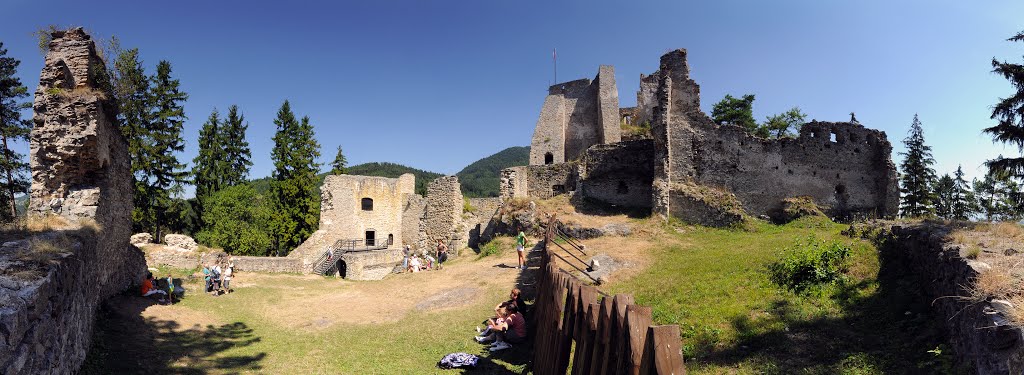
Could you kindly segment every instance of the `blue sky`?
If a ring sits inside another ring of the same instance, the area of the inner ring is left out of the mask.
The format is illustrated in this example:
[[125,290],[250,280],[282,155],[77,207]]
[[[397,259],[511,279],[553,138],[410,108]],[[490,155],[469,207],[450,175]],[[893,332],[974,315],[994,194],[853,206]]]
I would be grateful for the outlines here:
[[927,143],[933,146],[939,174],[953,171],[961,163],[969,177],[982,175],[982,162],[999,154],[1019,155],[1016,149],[995,145],[979,130],[990,125],[990,106],[1013,89],[1007,81],[990,73],[991,58],[1021,62],[1024,44],[1004,41],[1024,27],[1024,1],[969,2],[946,0],[783,1],[631,2],[565,1],[396,1],[328,2],[190,1],[168,2],[134,1],[65,1],[6,0],[0,20],[0,37],[12,56],[23,61],[18,75],[33,92],[43,63],[30,32],[48,24],[84,26],[102,39],[115,34],[125,47],[138,47],[150,74],[159,60],[168,60],[187,93],[184,160],[191,161],[196,152],[198,130],[212,109],[237,104],[247,117],[254,164],[250,177],[270,175],[274,113],[287,98],[298,115],[311,117],[326,164],[341,144],[351,164],[375,161],[389,161],[449,174],[480,158],[510,146],[528,145],[548,85],[552,83],[551,49],[557,47],[559,81],[594,77],[600,64],[615,65],[621,106],[633,106],[640,74],[656,71],[659,56],[671,49],[687,48],[694,79],[701,85],[704,110],[727,94],[754,93],[757,120],[797,105],[814,120],[845,121],[853,110],[864,125],[885,131],[898,153],[915,112],[923,122]]

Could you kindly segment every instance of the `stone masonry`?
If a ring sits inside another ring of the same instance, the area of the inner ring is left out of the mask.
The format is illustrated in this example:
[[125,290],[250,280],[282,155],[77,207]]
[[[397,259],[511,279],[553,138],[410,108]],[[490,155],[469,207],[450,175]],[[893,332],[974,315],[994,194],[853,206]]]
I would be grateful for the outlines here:
[[[664,217],[676,217],[685,221],[700,222],[701,213],[685,202],[712,202],[716,197],[694,196],[703,192],[733,200],[748,214],[778,216],[786,198],[809,196],[833,218],[895,216],[899,199],[895,167],[891,160],[891,146],[884,132],[866,128],[858,123],[813,121],[803,126],[797,138],[766,139],[753,136],[737,126],[717,126],[700,108],[700,88],[690,77],[685,50],[679,49],[662,56],[659,71],[642,77],[636,106],[617,111],[616,122],[628,120],[632,124],[650,124],[652,140],[620,142],[589,136],[572,138],[587,141],[574,143],[559,137],[558,118],[582,119],[565,121],[566,129],[600,118],[592,109],[606,97],[618,96],[601,94],[596,99],[586,94],[592,85],[587,79],[552,86],[534,133],[530,166],[505,169],[501,177],[501,198],[522,197],[546,198],[563,193],[619,206],[647,208]],[[544,153],[554,154],[553,163],[545,163]],[[598,81],[612,81],[599,73]],[[568,107],[564,105],[569,98],[576,100]],[[612,71],[602,66],[602,74]],[[576,146],[588,144],[583,151]]]
[[530,165],[539,165],[559,163],[580,159],[587,148],[596,144],[614,143],[620,141],[621,135],[617,88],[615,84],[614,68],[610,66],[601,66],[595,80],[584,79],[557,84],[550,87],[539,116],[531,144]]
[[[18,252],[32,250],[29,240],[13,242],[0,249],[0,361],[0,374],[37,373],[77,373],[89,349],[96,309],[101,301],[140,281],[146,268],[143,253],[129,243],[131,232],[132,189],[127,144],[119,129],[110,95],[101,89],[103,65],[92,39],[80,28],[53,33],[34,103],[34,125],[30,138],[32,178],[29,216],[58,215],[70,222],[68,228],[37,236],[36,240],[54,241],[65,251],[51,262],[32,266],[31,261],[17,256]],[[34,271],[17,275],[8,272],[33,267]],[[56,240],[64,236],[72,239],[70,244]]]
[[431,251],[435,249],[437,240],[442,240],[449,248],[449,256],[457,256],[459,250],[467,245],[468,237],[462,221],[463,207],[463,197],[457,176],[445,176],[434,180],[428,186],[425,209],[422,217],[417,245],[417,249],[424,249]]

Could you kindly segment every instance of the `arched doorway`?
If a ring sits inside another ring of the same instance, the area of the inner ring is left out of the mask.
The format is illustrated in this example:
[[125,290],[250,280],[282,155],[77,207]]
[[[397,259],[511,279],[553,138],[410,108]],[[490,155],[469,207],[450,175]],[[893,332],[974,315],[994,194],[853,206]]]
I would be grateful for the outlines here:
[[551,152],[547,152],[544,156],[544,164],[553,164],[553,155]]

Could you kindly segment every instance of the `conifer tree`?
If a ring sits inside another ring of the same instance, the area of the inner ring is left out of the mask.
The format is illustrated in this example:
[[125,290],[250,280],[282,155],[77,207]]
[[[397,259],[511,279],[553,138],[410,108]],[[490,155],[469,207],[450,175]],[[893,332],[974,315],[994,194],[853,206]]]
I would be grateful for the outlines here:
[[150,134],[151,118],[153,111],[150,99],[151,81],[146,75],[138,54],[138,48],[125,50],[118,50],[111,70],[113,93],[117,101],[119,109],[118,117],[122,132],[128,143],[128,149],[134,183],[134,208],[132,213],[134,230],[139,231],[150,230],[155,220],[151,204],[153,198],[150,194],[149,182],[151,168],[148,163],[152,144]]
[[248,125],[245,121],[244,115],[238,109],[237,105],[232,105],[229,109],[227,117],[222,127],[223,131],[221,136],[224,153],[223,187],[234,186],[245,182],[248,176],[249,170],[252,164],[251,159],[251,152],[246,137],[246,133]]
[[319,164],[315,160],[320,156],[319,145],[316,141],[313,129],[308,117],[303,117],[301,121],[297,121],[288,101],[284,101],[274,121],[277,129],[274,139],[275,145],[271,155],[275,166],[273,175],[272,194],[276,215],[272,224],[277,255],[283,255],[300,244],[315,230],[318,224],[320,200],[316,191],[318,179]]
[[334,175],[347,174],[347,160],[342,151],[342,147],[340,145],[337,147],[337,151],[335,159],[331,162],[332,168],[330,174]]
[[185,166],[177,158],[176,153],[184,150],[184,141],[181,135],[185,116],[182,104],[189,96],[179,90],[180,81],[171,77],[171,64],[166,61],[159,61],[157,68],[157,73],[152,79],[150,98],[152,105],[150,136],[151,145],[147,158],[149,173],[148,192],[155,215],[153,227],[154,238],[158,241],[162,240],[165,221],[164,215],[170,206],[173,194],[180,192],[181,185],[188,182]]
[[[998,121],[997,125],[982,130],[991,135],[994,142],[1007,143],[1016,147],[1018,151],[1024,153],[1024,64],[1014,64],[1005,61],[1001,62],[993,58],[992,62],[993,72],[1009,80],[1015,91],[1013,95],[1002,99],[993,107],[991,118]],[[1001,157],[985,162],[992,173],[1018,179],[1024,178],[1024,157],[1010,158]],[[1024,30],[1007,40],[1013,42],[1024,41]]]
[[932,192],[932,186],[936,181],[936,174],[932,166],[935,162],[931,153],[931,147],[925,144],[922,127],[917,115],[915,114],[908,137],[902,140],[908,151],[899,154],[906,156],[901,164],[900,187],[902,195],[901,212],[904,217],[920,217],[927,216],[933,213],[934,196]]
[[750,93],[739,98],[735,98],[730,95],[726,95],[721,101],[713,105],[712,110],[712,117],[713,121],[720,125],[733,125],[743,127],[749,132],[754,133],[757,128],[757,124],[753,117],[752,106],[755,96]]
[[17,69],[20,64],[19,60],[6,56],[7,51],[0,41],[0,138],[2,138],[2,149],[0,149],[0,182],[0,209],[0,221],[10,221],[17,217],[17,209],[15,201],[16,194],[27,192],[29,185],[26,174],[30,166],[24,160],[24,156],[11,148],[11,142],[18,141],[27,141],[32,125],[31,119],[21,119],[21,111],[31,107],[31,102],[23,101],[28,95],[27,89],[15,75]]
[[977,212],[978,208],[974,193],[968,183],[964,178],[964,174],[960,165],[954,175],[953,195],[951,203],[952,215],[952,219],[959,220],[968,220]]
[[214,109],[200,131],[198,141],[198,154],[193,160],[192,178],[201,212],[204,200],[223,187],[223,179],[226,171],[224,170],[225,150],[221,143],[222,126],[218,111]]
[[987,221],[1000,220],[1016,220],[1020,217],[1019,210],[1017,210],[1016,197],[1019,197],[1019,185],[1011,178],[1004,174],[994,173],[987,173],[982,180],[975,179],[973,182],[973,189],[975,194],[978,207],[978,211]]
[[941,218],[946,219],[951,219],[953,216],[953,207],[955,183],[953,179],[948,173],[939,178],[934,186],[934,190],[935,202],[934,206],[936,215]]

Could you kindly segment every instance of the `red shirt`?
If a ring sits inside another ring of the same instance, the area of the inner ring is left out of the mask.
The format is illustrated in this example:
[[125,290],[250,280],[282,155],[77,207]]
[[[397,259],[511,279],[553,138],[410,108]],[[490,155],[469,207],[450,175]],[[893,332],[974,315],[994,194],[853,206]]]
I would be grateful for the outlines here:
[[521,314],[517,313],[509,315],[505,320],[508,326],[509,330],[514,332],[518,337],[526,337],[526,324]]
[[142,284],[141,289],[141,293],[143,296],[151,290],[153,289],[151,280],[147,279],[145,279]]

